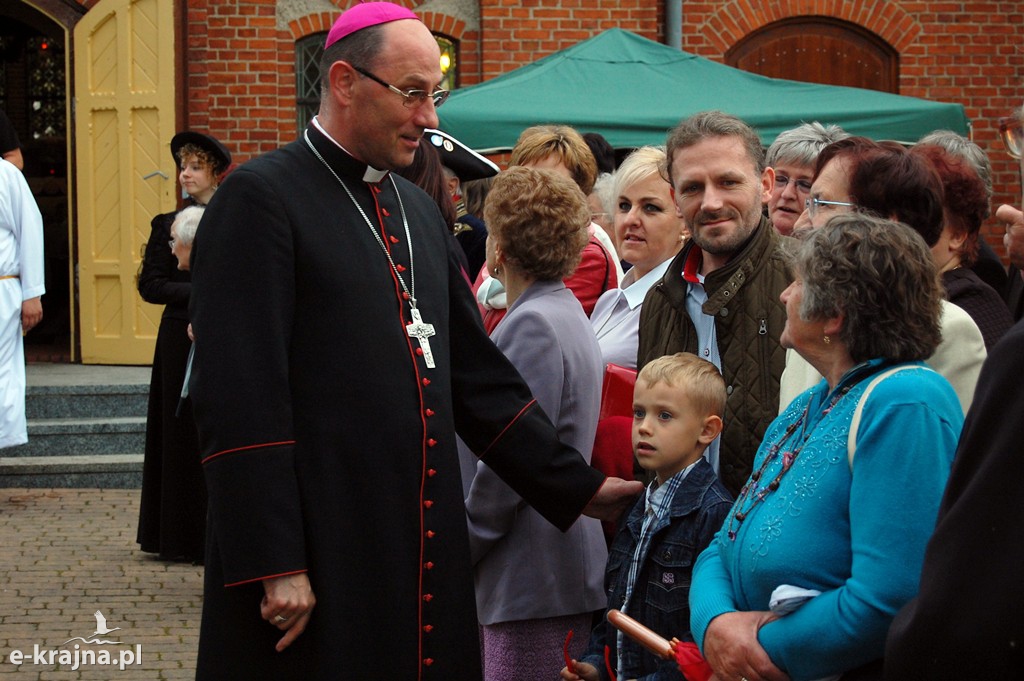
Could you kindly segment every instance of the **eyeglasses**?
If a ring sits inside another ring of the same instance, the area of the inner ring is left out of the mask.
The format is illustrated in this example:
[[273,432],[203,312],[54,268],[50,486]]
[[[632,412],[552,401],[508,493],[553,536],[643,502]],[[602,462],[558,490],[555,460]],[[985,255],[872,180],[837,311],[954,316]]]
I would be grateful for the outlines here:
[[368,71],[360,67],[353,65],[353,69],[362,75],[372,80],[404,98],[404,105],[408,108],[415,108],[420,106],[425,103],[428,99],[432,100],[434,107],[438,108],[446,101],[450,94],[448,90],[439,88],[432,92],[428,92],[421,89],[414,89],[402,90],[390,84]]
[[856,204],[849,202],[834,201],[824,200],[817,197],[810,197],[805,200],[805,208],[812,219],[817,215],[820,206],[835,206],[856,207]]
[[794,180],[785,175],[775,175],[775,185],[781,190],[785,190],[785,189],[791,181],[795,184],[796,189],[799,193],[808,194],[811,190],[812,184],[810,180],[802,179]]
[[1024,127],[1023,129],[1020,117],[1013,116],[999,119],[999,131],[1003,142],[1006,147],[1008,152],[1012,157],[1020,159],[1022,155],[1022,147],[1024,147]]
[[168,243],[169,247],[173,250],[176,240],[173,238],[168,241]]

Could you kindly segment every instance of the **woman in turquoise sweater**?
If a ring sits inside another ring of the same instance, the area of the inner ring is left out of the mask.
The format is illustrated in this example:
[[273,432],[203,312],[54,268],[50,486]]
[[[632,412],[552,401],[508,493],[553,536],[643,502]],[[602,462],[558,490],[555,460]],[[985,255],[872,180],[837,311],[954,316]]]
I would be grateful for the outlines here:
[[795,281],[781,295],[788,312],[781,345],[793,348],[817,369],[825,379],[798,397],[770,426],[754,460],[754,471],[713,543],[697,560],[691,591],[692,632],[719,679],[734,681],[835,678],[880,679],[886,632],[897,610],[916,594],[925,545],[931,534],[963,420],[963,412],[950,385],[922,362],[939,342],[940,288],[929,252],[921,237],[903,224],[847,212],[812,233],[799,248],[794,264]]

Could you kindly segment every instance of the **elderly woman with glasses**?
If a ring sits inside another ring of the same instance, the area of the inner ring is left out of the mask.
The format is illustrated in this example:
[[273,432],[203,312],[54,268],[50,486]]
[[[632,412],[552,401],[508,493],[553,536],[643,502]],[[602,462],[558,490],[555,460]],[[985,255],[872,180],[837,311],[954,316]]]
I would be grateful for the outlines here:
[[[538,403],[557,428],[560,439],[590,459],[599,410],[602,370],[600,350],[582,306],[562,280],[577,267],[588,238],[590,211],[584,194],[574,182],[553,171],[516,166],[496,176],[485,206],[488,269],[507,291],[508,311],[490,337],[522,375]],[[470,542],[482,636],[484,677],[490,681],[556,678],[563,664],[562,643],[567,631],[589,632],[592,612],[607,606],[602,582],[607,553],[599,521],[582,517],[564,534],[531,509],[487,464],[487,453],[478,460],[460,444]],[[586,644],[586,636],[579,636],[570,654],[579,657]]]
[[769,217],[776,231],[784,235],[791,234],[795,223],[804,210],[804,204],[809,195],[814,174],[815,161],[822,149],[833,142],[846,138],[848,134],[837,125],[823,125],[817,122],[803,124],[793,129],[781,132],[766,152],[766,164],[775,170],[775,182],[767,205]]
[[[928,245],[934,245],[942,234],[943,214],[941,179],[929,163],[894,142],[876,142],[863,137],[849,137],[826,147],[818,157],[811,195],[807,201],[807,208],[797,223],[795,236],[806,235],[807,229],[821,227],[831,218],[841,213],[860,212],[897,220],[917,231]],[[986,354],[983,336],[977,325],[962,308],[943,299],[941,319],[942,340],[927,363],[953,384],[965,413],[972,401],[980,370]],[[796,395],[819,380],[821,375],[797,353],[788,352],[780,389],[780,408],[784,409]]]
[[711,546],[697,559],[691,589],[692,632],[719,680],[808,680],[850,673],[861,679],[881,678],[885,634],[896,612],[915,595],[925,547],[933,525],[963,421],[963,412],[949,383],[923,363],[939,343],[941,290],[928,249],[918,234],[900,223],[852,212],[833,218],[799,244],[793,265],[794,282],[781,294],[788,315],[780,343],[805,357],[824,378],[802,394],[769,426],[754,461],[754,470]]

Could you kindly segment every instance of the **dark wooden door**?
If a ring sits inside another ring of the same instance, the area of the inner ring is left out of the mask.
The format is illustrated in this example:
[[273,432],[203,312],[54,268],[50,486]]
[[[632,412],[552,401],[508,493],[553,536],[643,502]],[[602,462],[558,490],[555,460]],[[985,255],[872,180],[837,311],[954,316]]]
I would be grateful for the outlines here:
[[848,86],[898,93],[898,54],[891,46],[875,34],[851,23],[825,17],[797,17],[772,23],[749,35],[726,53],[726,64],[748,71],[771,77],[824,84]]

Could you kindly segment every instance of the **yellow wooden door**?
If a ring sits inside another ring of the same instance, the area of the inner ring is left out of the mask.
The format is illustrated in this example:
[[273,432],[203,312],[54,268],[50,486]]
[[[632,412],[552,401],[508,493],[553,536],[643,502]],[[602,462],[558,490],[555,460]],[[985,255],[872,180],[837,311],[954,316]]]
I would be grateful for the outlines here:
[[82,361],[87,364],[150,364],[162,308],[143,302],[136,291],[136,276],[153,215],[175,210],[176,167],[167,146],[175,131],[175,72],[173,3],[168,0],[100,0],[75,26],[75,91],[79,290]]

